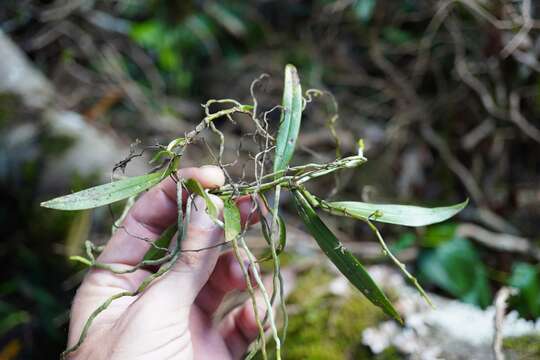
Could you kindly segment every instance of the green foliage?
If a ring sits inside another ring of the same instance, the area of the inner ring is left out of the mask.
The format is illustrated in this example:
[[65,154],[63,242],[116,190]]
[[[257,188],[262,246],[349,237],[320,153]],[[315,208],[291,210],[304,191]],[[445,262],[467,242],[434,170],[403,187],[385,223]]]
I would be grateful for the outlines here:
[[170,87],[184,93],[193,91],[197,85],[196,78],[199,68],[211,58],[221,53],[233,58],[237,52],[235,40],[261,34],[255,34],[257,27],[249,26],[244,17],[240,16],[245,7],[241,4],[236,6],[228,2],[224,3],[213,1],[205,2],[203,6],[193,6],[188,2],[176,5],[182,7],[181,16],[177,18],[176,14],[171,14],[169,1],[155,3],[142,9],[149,18],[132,22],[129,35],[132,40],[143,47],[154,56],[163,76]]
[[[300,81],[296,69],[293,65],[288,64],[285,69],[285,74],[282,107],[282,114],[276,142],[276,146],[274,164],[274,172],[284,171],[287,168],[294,152],[296,142],[300,128],[303,104],[302,91]],[[276,174],[277,178],[282,174]]]
[[210,216],[214,219],[216,219],[218,215],[218,210],[206,191],[204,190],[202,186],[197,180],[193,179],[188,179],[183,182],[185,186],[190,192],[199,196],[203,198],[205,202],[206,206],[206,210]]
[[540,271],[537,266],[522,262],[516,262],[513,267],[511,276],[508,282],[510,286],[518,289],[519,293],[512,301],[513,306],[518,310],[521,316],[525,317],[536,318],[540,317]]
[[[411,121],[412,128],[395,112],[403,110],[401,99],[404,94],[398,87],[389,93],[381,84],[391,83],[393,79],[372,58],[374,46],[379,45],[382,51],[381,58],[403,73],[413,95],[429,107],[435,118],[422,124],[432,124],[457,160],[471,171],[488,201],[507,222],[518,227],[524,237],[534,237],[538,233],[533,211],[509,199],[534,198],[505,180],[509,173],[517,176],[515,184],[534,182],[535,142],[511,124],[502,129],[510,134],[500,154],[483,149],[496,140],[501,119],[507,119],[508,95],[515,93],[522,97],[516,109],[527,118],[536,119],[540,108],[540,82],[536,72],[512,56],[499,59],[498,39],[511,34],[516,29],[483,31],[486,22],[471,9],[460,6],[447,8],[450,16],[442,18],[441,26],[433,27],[436,8],[425,8],[423,3],[412,0],[384,3],[371,0],[336,2],[328,0],[289,3],[270,1],[252,3],[233,1],[152,1],[96,2],[98,11],[74,11],[65,15],[65,21],[84,27],[84,40],[100,50],[104,42],[120,50],[135,85],[147,86],[144,72],[157,67],[169,88],[155,91],[169,100],[181,95],[197,94],[197,98],[184,98],[180,101],[199,103],[200,99],[213,96],[232,79],[240,85],[252,72],[271,71],[287,60],[302,67],[311,84],[327,87],[343,100],[362,95],[367,107],[348,100],[341,108],[346,127],[352,131],[374,125],[386,131],[399,124],[398,138],[405,140],[394,145],[394,155],[411,145],[411,139],[435,160],[423,170],[434,176],[417,189],[415,194],[442,194],[446,197],[463,196],[464,191],[447,166],[448,160],[437,156],[438,149],[424,136],[400,136],[415,131],[417,122]],[[6,225],[2,253],[11,254],[4,267],[6,279],[20,274],[32,287],[40,283],[59,302],[64,301],[53,318],[57,320],[67,307],[69,295],[57,285],[68,277],[63,257],[57,255],[58,244],[73,215],[34,211],[41,198],[35,178],[42,176],[40,169],[49,167],[54,160],[41,155],[30,161],[19,161],[29,148],[37,155],[43,150],[60,153],[68,143],[67,138],[42,143],[39,149],[25,145],[21,151],[0,147],[0,178],[9,180],[10,186],[3,186],[1,218]],[[66,87],[75,94],[84,89],[64,76],[62,62],[84,67],[100,79],[102,70],[92,59],[81,54],[75,34],[61,34],[27,50],[30,56],[46,74],[55,73],[53,78],[60,93],[66,94]],[[485,97],[477,96],[455,72],[456,45],[451,36],[461,34],[464,59],[480,82],[486,82],[487,95],[495,98],[496,130],[468,151],[461,145],[467,134],[478,125],[478,119],[489,117],[482,105]],[[24,44],[35,44],[34,34],[43,33],[54,21],[34,21],[48,6],[30,1],[35,11],[26,11],[27,2],[7,1],[3,30]],[[58,323],[37,313],[32,291],[25,291],[8,300],[15,303],[24,297],[23,309],[32,308],[32,329],[24,328],[25,335],[43,343],[28,341],[41,351],[47,346],[63,346],[63,337],[56,343],[43,334],[42,328],[55,329]],[[510,281],[524,287],[513,301],[523,315],[531,316],[534,306],[529,293],[534,286],[533,270],[515,266]],[[426,235],[418,237],[418,244],[433,250],[453,240],[455,224],[444,224],[426,229]],[[6,103],[0,98],[0,124],[24,125],[24,117],[12,114],[23,104]],[[501,251],[484,248],[496,270],[507,270],[513,261],[525,259],[508,255]],[[515,14],[498,14],[498,6],[486,6],[484,13],[509,23],[519,20],[520,9],[517,1]],[[129,121],[129,137],[141,136],[135,131],[150,130],[144,121]],[[109,24],[132,24],[131,39],[108,28]],[[130,60],[137,45],[143,47],[148,58],[136,66]],[[389,248],[396,251],[410,246],[412,238],[408,236]],[[113,131],[123,134],[126,129],[117,123],[117,114],[113,114]],[[94,100],[90,98],[72,106],[77,112]],[[98,231],[105,211],[97,211],[95,223]],[[40,265],[54,281],[41,278]],[[32,251],[42,255],[30,261],[26,253]],[[375,86],[356,81],[358,73]],[[388,168],[387,163],[378,159],[375,168]],[[497,93],[501,79],[507,95]],[[105,22],[95,23],[101,13],[108,16]],[[368,175],[378,180],[380,172],[374,170]],[[388,157],[395,166],[400,155]],[[182,113],[182,120],[193,121],[190,115]],[[125,111],[127,100],[115,110]],[[508,163],[507,154],[511,154],[510,166],[497,166]],[[450,18],[455,26],[449,27],[445,20]],[[415,103],[407,105],[414,114]],[[160,102],[151,98],[152,107]],[[130,119],[140,118],[131,112]],[[519,90],[529,88],[536,93]],[[331,13],[336,17],[320,16]],[[473,217],[478,209],[471,209]]]
[[[152,19],[132,25],[130,34],[131,38],[145,48],[156,54],[158,64],[172,84],[180,89],[187,90],[192,83],[192,74],[185,69],[185,52],[199,48],[203,48],[200,41],[194,33],[189,30],[189,23],[187,20],[178,25],[174,26],[169,25],[165,21],[157,19]],[[200,28],[205,21],[199,21]]]
[[[285,249],[286,243],[287,238],[286,225],[285,221],[282,216],[278,214],[277,221],[278,219],[278,237],[279,239],[276,248],[276,255],[280,255],[283,250]],[[262,218],[261,223],[261,228],[263,236],[269,245],[272,243],[270,226],[266,220]],[[271,251],[268,251],[266,255],[265,255],[259,260],[260,262],[270,260],[272,259]]]
[[0,337],[4,336],[6,333],[20,325],[29,323],[31,320],[31,318],[27,311],[17,309],[9,305],[0,302]]
[[298,212],[308,230],[326,255],[349,281],[359,290],[375,305],[381,308],[387,314],[402,323],[401,317],[386,296],[373,280],[369,274],[351,252],[344,247],[335,236],[320,219],[307,200],[297,191],[294,192]]
[[177,225],[175,224],[166,229],[160,237],[156,240],[154,242],[155,247],[151,247],[145,255],[143,260],[156,260],[161,258],[166,255],[166,251],[159,248],[168,248],[172,240],[178,229]]
[[94,187],[72,194],[57,198],[41,203],[41,206],[53,209],[62,210],[78,210],[89,209],[109,204],[128,198],[148,189],[161,181],[164,175],[160,173],[152,173],[144,175],[125,179]]
[[459,212],[467,205],[468,200],[458,204],[446,207],[427,208],[421,207],[404,205],[382,204],[373,204],[361,202],[345,201],[327,203],[330,207],[340,211],[341,214],[357,218],[400,225],[417,227],[445,221]]
[[424,235],[420,240],[422,246],[427,247],[436,247],[452,239],[453,238],[457,228],[457,224],[453,223],[445,223],[428,227]]
[[233,200],[230,198],[224,202],[223,219],[224,217],[224,227],[225,239],[228,241],[234,241],[241,231],[241,221],[240,212]]
[[[429,298],[416,279],[392,253],[371,220],[407,226],[422,226],[444,221],[458,213],[467,205],[467,201],[449,207],[425,208],[413,206],[385,204],[371,204],[351,201],[327,202],[308,192],[303,183],[345,169],[358,167],[368,160],[362,155],[363,143],[359,143],[359,154],[345,157],[339,157],[335,161],[323,164],[313,163],[289,167],[300,130],[302,113],[307,100],[303,98],[300,82],[295,66],[289,64],[285,68],[285,74],[281,118],[275,142],[275,153],[272,174],[264,174],[265,162],[257,163],[257,156],[254,157],[256,166],[261,166],[263,174],[257,173],[257,181],[235,183],[225,167],[221,166],[229,183],[214,189],[205,189],[196,179],[182,179],[177,181],[177,225],[167,230],[146,255],[144,260],[130,269],[119,272],[103,264],[96,263],[91,252],[87,251],[88,260],[79,256],[73,258],[83,263],[118,273],[132,272],[145,266],[161,266],[157,273],[148,277],[136,292],[126,292],[110,298],[89,317],[76,345],[65,351],[64,356],[75,350],[82,344],[95,316],[107,308],[112,301],[124,296],[135,296],[170,268],[181,252],[177,245],[172,253],[165,252],[177,229],[182,229],[190,216],[183,216],[183,188],[204,199],[207,212],[216,223],[224,228],[226,241],[231,241],[236,255],[239,259],[239,244],[247,255],[253,267],[257,261],[241,234],[241,218],[235,199],[243,195],[261,195],[265,206],[270,208],[262,193],[275,189],[274,207],[270,211],[272,218],[271,226],[263,220],[262,232],[269,245],[271,255],[264,258],[273,260],[273,284],[275,292],[270,296],[266,291],[258,272],[253,273],[268,310],[268,318],[275,346],[276,359],[280,359],[280,339],[275,321],[272,304],[283,288],[278,256],[286,245],[285,221],[279,216],[279,198],[282,188],[293,193],[299,216],[321,249],[343,275],[371,302],[397,321],[402,322],[400,315],[363,266],[322,221],[313,208],[319,208],[336,215],[349,216],[366,222],[377,237],[385,254],[394,262],[430,304]],[[198,139],[204,130],[210,130],[220,141],[220,153],[217,163],[222,166],[222,154],[225,147],[225,135],[216,127],[214,120],[238,113],[250,115],[259,132],[255,134],[268,144],[263,152],[271,149],[270,136],[253,113],[254,108],[232,99],[211,100],[204,105],[205,116],[193,130],[171,141],[167,147],[160,147],[151,162],[162,161],[167,166],[163,171],[126,179],[95,187],[45,202],[41,206],[64,210],[77,210],[103,206],[135,195],[155,185],[175,171],[187,147]],[[425,263],[432,267],[430,262],[440,266],[442,260],[446,262],[431,279],[469,301],[484,304],[485,297],[477,294],[478,286],[471,290],[466,282],[470,277],[459,276],[457,285],[447,280],[450,275],[456,276],[454,266],[470,266],[471,257],[460,258],[457,253],[464,249],[448,249],[449,242],[434,251],[431,258],[426,256]],[[209,192],[224,199],[223,224],[218,218],[220,214],[210,197]],[[264,330],[256,313],[263,355],[265,354]],[[212,113],[209,107],[217,103],[226,107]],[[249,283],[248,291],[253,300],[255,295]],[[285,304],[281,303],[282,311],[286,314]],[[201,26],[194,19],[192,26]],[[150,41],[141,35],[140,41]],[[243,267],[243,272],[247,279],[247,271]],[[410,246],[410,240],[403,246]]]
[[455,237],[433,250],[426,251],[419,260],[419,268],[422,278],[436,285],[465,302],[484,307],[488,306],[491,302],[491,291],[489,287],[487,273],[486,269],[475,248],[468,240],[459,237]]

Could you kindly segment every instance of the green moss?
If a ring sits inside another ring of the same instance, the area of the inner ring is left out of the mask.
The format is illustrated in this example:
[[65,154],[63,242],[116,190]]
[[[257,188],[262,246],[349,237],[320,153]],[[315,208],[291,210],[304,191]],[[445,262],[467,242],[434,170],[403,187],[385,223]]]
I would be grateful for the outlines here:
[[331,274],[320,267],[315,267],[300,275],[295,289],[288,299],[288,308],[290,313],[287,339],[282,352],[283,358],[290,360],[311,359],[315,360],[370,359],[395,359],[399,356],[390,357],[395,353],[384,353],[374,357],[369,350],[361,344],[361,336],[364,329],[389,319],[383,313],[358,292],[351,289],[351,294],[347,296],[336,296],[328,292],[328,287],[335,275]]
[[512,359],[526,360],[531,359],[540,359],[540,334],[537,335],[529,335],[517,337],[511,337],[503,339],[503,348],[508,355]]
[[391,346],[391,347],[386,348],[383,352],[373,357],[374,360],[396,360],[403,359],[403,357],[395,347]]

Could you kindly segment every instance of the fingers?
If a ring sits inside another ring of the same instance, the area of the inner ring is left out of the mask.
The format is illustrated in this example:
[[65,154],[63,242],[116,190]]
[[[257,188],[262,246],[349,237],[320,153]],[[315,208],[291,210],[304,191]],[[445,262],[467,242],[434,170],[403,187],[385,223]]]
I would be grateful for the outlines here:
[[[176,183],[168,177],[141,197],[129,212],[121,227],[115,233],[100,256],[98,261],[105,263],[114,263],[130,265],[135,265],[141,260],[150,247],[150,242],[158,238],[164,230],[175,222],[178,214],[176,192],[177,194]],[[182,178],[193,178],[200,182],[203,187],[210,188],[221,186],[224,182],[223,172],[216,166],[206,166],[199,168],[186,168],[179,171],[178,176]],[[183,197],[188,196],[183,191]]]
[[[220,256],[210,278],[197,297],[196,303],[210,318],[218,308],[226,294],[234,290],[245,290],[246,284],[242,270],[236,258],[231,251]],[[236,204],[239,209],[241,216],[242,227],[254,224],[259,221],[261,212],[258,208],[261,204],[254,199],[251,195],[240,196],[236,201]],[[249,263],[246,258],[244,262],[245,269],[249,269]]]
[[[233,359],[241,359],[247,350],[250,344],[257,338],[259,331],[253,305],[251,299],[248,299],[243,305],[230,312],[221,322],[218,329],[225,341]],[[285,299],[295,286],[296,280],[294,272],[287,270],[282,270],[281,274],[283,278],[283,296]],[[267,310],[261,291],[258,289],[255,294],[255,298],[257,306],[258,315],[262,322]],[[272,280],[270,276],[263,279],[264,287],[269,294],[272,287]],[[275,317],[276,315],[275,309],[280,300],[278,295],[273,307]],[[265,332],[269,329],[269,323],[263,324]]]
[[[246,287],[245,279],[240,265],[232,252],[228,252],[220,256],[214,269],[208,281],[202,289],[197,298],[195,304],[210,317],[212,316],[219,306],[226,294],[234,290],[244,290]],[[245,264],[246,268],[249,265]]]
[[[254,309],[250,298],[243,305],[235,309],[228,314],[219,325],[219,332],[223,337],[233,359],[241,359],[251,343],[256,339],[259,333],[259,329],[257,324]],[[262,296],[259,291],[256,296],[258,313],[260,318],[264,318],[266,308]]]
[[[182,242],[182,253],[176,264],[158,281],[151,286],[142,296],[145,300],[169,309],[183,308],[191,306],[201,289],[208,280],[216,264],[220,251],[219,247],[214,247],[223,241],[223,231],[211,218],[207,213],[205,201],[200,197],[196,197],[192,205],[191,216],[187,231],[187,236]],[[223,208],[223,202],[217,196],[209,195],[220,213]]]
[[210,278],[201,290],[197,297],[195,302],[207,315],[211,316],[219,306],[225,295],[229,292],[236,289],[241,290],[245,289],[245,283],[242,271],[237,261],[232,252],[228,252],[220,256]]
[[263,203],[251,195],[240,196],[236,201],[236,204],[239,209],[241,216],[241,222],[243,227],[247,225],[252,225],[260,221],[260,217],[261,211],[264,216],[267,212],[267,211]]

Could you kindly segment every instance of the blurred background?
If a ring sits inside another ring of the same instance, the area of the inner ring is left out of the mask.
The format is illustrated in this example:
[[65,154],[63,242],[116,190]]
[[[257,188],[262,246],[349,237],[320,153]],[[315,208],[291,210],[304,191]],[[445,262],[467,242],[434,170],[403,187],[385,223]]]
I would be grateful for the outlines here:
[[[70,303],[85,270],[67,258],[80,252],[85,239],[101,244],[108,239],[112,217],[108,210],[65,212],[41,209],[39,202],[109,180],[113,165],[146,145],[165,143],[191,129],[204,116],[200,104],[211,98],[232,98],[251,104],[250,83],[264,72],[271,76],[254,89],[263,109],[280,103],[283,69],[288,62],[297,65],[303,86],[331,91],[339,103],[338,135],[344,155],[356,152],[356,140],[363,137],[369,162],[358,170],[342,172],[338,199],[417,204],[429,206],[448,205],[470,198],[470,205],[455,219],[426,228],[380,227],[393,251],[414,272],[438,303],[436,312],[424,305],[383,257],[373,236],[364,225],[343,219],[327,218],[328,224],[383,284],[407,320],[404,327],[392,322],[352,290],[327,262],[305,234],[286,197],[283,204],[289,226],[289,251],[283,260],[291,274],[290,323],[285,359],[489,359],[500,347],[509,358],[540,359],[540,120],[540,6],[534,1],[436,0],[318,0],[194,1],[172,0],[1,0],[0,9],[0,253],[0,359],[56,358],[65,346]],[[326,126],[332,114],[332,103],[322,98],[308,105],[295,162],[333,160],[334,143]],[[227,158],[235,159],[243,123],[220,125],[228,137]],[[494,321],[496,295],[503,299],[507,288],[512,289],[505,320],[496,327]],[[127,174],[142,174],[150,168],[144,155],[129,163]],[[212,160],[201,151],[188,154],[186,163],[201,165]],[[322,181],[312,189],[322,196],[328,195],[328,182]],[[502,341],[493,343],[494,334],[502,335]]]

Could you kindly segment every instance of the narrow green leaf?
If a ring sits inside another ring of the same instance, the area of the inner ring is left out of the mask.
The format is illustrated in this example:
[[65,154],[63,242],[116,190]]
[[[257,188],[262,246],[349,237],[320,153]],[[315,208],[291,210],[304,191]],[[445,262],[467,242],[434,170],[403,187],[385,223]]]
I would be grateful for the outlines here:
[[224,228],[225,238],[227,241],[231,241],[235,239],[239,235],[241,231],[241,221],[240,212],[234,201],[230,197],[224,201],[223,217],[224,221]]
[[158,247],[150,247],[150,248],[145,255],[143,260],[156,260],[161,258],[166,255],[165,251],[159,248],[168,248],[170,244],[172,239],[176,233],[178,228],[176,223],[168,228],[163,233],[158,239],[153,242]]
[[[284,249],[286,245],[286,227],[284,219],[278,214],[278,220],[279,242],[276,248],[276,255],[279,255]],[[270,226],[266,220],[261,220],[261,227],[263,236],[270,246],[272,242],[270,231]],[[271,250],[269,253],[264,255],[258,262],[263,262],[272,259]]]
[[375,305],[379,307],[387,314],[402,323],[402,319],[392,304],[383,292],[377,285],[362,265],[350,251],[345,248],[331,231],[322,221],[309,203],[300,192],[294,191],[295,198],[298,212],[304,223],[311,234],[317,242],[319,246],[345,277]]
[[89,209],[113,203],[120,200],[136,195],[141,192],[146,190],[160,182],[163,177],[163,173],[153,173],[125,179],[94,187],[72,194],[60,197],[41,203],[43,207],[61,210],[76,210]]
[[197,180],[193,179],[188,179],[184,181],[184,184],[189,191],[203,198],[205,201],[208,214],[213,218],[216,219],[218,215],[218,211],[215,205],[207,193],[202,186]]
[[348,201],[327,203],[330,212],[334,214],[348,216],[356,218],[407,226],[424,226],[444,221],[455,215],[459,212],[468,204],[468,200],[452,206],[431,208],[403,205],[381,204],[374,204]]
[[171,152],[167,150],[161,150],[155,154],[149,162],[151,164],[156,164],[165,159],[166,158],[171,156]]
[[273,172],[277,172],[287,168],[294,152],[296,140],[297,139],[300,127],[303,104],[302,91],[300,81],[296,69],[293,65],[288,64],[285,69],[284,89],[282,103],[283,108],[276,143],[276,149]]

